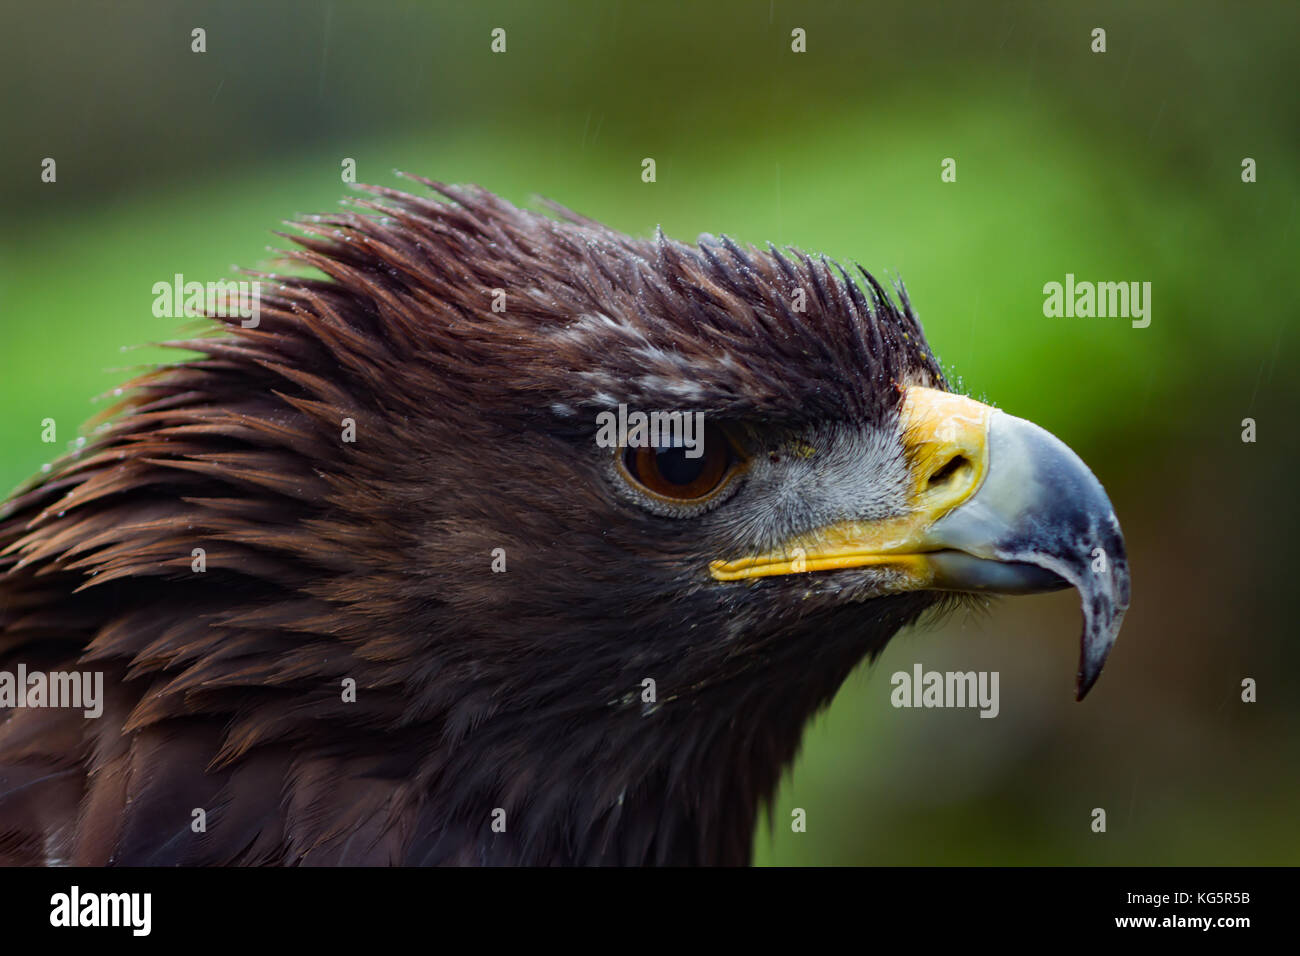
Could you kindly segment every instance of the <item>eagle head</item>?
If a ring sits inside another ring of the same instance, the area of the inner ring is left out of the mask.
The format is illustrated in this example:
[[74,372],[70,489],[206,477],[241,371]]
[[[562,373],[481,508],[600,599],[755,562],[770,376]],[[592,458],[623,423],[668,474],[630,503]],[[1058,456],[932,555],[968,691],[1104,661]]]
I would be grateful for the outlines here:
[[[211,334],[171,344],[198,354],[145,375],[87,445],[9,501],[0,515],[0,664],[105,673],[104,714],[11,709],[0,729],[0,856],[99,863],[733,863],[748,860],[757,811],[796,752],[803,727],[856,666],[929,608],[978,592],[1020,593],[1075,586],[1084,598],[1079,697],[1096,681],[1129,600],[1128,572],[1118,522],[1098,480],[1064,444],[1037,426],[951,391],[899,284],[894,294],[823,259],[704,236],[697,245],[630,238],[555,206],[553,216],[522,211],[485,191],[430,184],[442,199],[371,187],[356,211],[304,220],[288,258],[312,275],[261,274],[259,321],[220,320]],[[196,807],[206,810],[206,831],[190,827]]]

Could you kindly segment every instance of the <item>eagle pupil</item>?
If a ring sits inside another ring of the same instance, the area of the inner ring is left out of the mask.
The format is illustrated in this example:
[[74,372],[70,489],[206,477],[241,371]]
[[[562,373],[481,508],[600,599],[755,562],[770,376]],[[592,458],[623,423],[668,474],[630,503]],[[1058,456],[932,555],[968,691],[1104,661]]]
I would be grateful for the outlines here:
[[692,502],[704,499],[724,481],[734,460],[729,452],[730,444],[717,426],[707,426],[698,444],[690,445],[628,447],[624,454],[623,464],[625,475],[643,490],[676,502]]
[[658,451],[656,458],[656,467],[663,480],[674,485],[689,485],[698,479],[704,471],[705,457],[687,458],[683,448],[669,448]]

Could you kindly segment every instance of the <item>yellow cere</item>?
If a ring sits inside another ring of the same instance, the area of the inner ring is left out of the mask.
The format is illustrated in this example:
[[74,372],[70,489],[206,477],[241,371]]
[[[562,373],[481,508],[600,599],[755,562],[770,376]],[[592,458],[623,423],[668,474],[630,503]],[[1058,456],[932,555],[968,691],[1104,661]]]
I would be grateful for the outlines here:
[[934,523],[970,497],[980,485],[987,470],[987,434],[992,408],[967,397],[916,386],[906,391],[901,414],[902,441],[912,466],[911,510],[902,515],[879,520],[838,522],[784,543],[780,548],[759,555],[710,562],[710,573],[715,580],[726,581],[827,570],[886,565],[898,568],[910,587],[926,587],[933,574],[923,555],[927,550],[926,533]]

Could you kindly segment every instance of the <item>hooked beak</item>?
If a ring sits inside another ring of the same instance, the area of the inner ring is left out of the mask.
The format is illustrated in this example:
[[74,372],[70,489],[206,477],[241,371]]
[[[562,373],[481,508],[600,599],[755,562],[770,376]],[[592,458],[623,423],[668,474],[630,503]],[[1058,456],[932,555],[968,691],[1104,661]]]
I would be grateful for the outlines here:
[[980,591],[1011,594],[1035,593],[1074,586],[1081,594],[1084,619],[1076,697],[1081,701],[1098,677],[1118,633],[1131,593],[1124,541],[1114,511],[1098,479],[1064,443],[1038,426],[962,396],[917,386],[906,391],[901,414],[902,442],[913,469],[908,512],[897,517],[871,521],[847,521],[821,528],[763,555],[711,562],[710,573],[720,581],[871,566],[888,567],[892,590]]

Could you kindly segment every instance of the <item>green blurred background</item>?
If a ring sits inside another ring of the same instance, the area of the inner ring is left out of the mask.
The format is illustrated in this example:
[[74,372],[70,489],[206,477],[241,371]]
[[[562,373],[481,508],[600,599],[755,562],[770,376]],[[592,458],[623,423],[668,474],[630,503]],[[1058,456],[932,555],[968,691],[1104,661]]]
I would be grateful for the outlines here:
[[[394,169],[485,186],[520,204],[544,195],[635,235],[725,233],[744,241],[798,245],[904,278],[937,354],[967,391],[1044,425],[1075,448],[1106,484],[1125,528],[1133,575],[1134,603],[1103,679],[1083,705],[1071,700],[1080,612],[1074,591],[1012,600],[899,635],[875,667],[860,669],[816,723],[757,843],[759,863],[1300,863],[1300,654],[1293,612],[1297,409],[1294,367],[1300,141],[1296,4],[1110,3],[1079,11],[1045,3],[476,3],[70,3],[6,3],[0,45],[0,408],[0,483],[7,491],[61,451],[130,368],[168,353],[122,347],[171,338],[181,323],[151,317],[152,286],[157,280],[230,278],[232,265],[267,265],[283,219],[336,208],[342,159],[356,159],[358,181],[395,185]],[[891,709],[889,675],[918,661],[929,668],[1001,671],[1001,715]],[[1083,280],[1152,282],[1152,321],[1044,318],[1042,285],[1070,272]],[[59,422],[58,445],[40,443],[43,418]],[[1240,702],[1242,678],[1258,680],[1258,703]],[[57,159],[57,184],[39,181],[42,158]],[[507,29],[507,53],[489,52],[492,28]],[[1091,808],[1107,809],[1108,832],[1091,832]],[[207,30],[207,53],[190,52],[192,28]],[[790,832],[793,807],[807,810],[807,833]],[[657,160],[657,183],[640,181],[642,158]],[[1257,419],[1258,442],[1241,442],[1243,418]],[[1257,160],[1258,182],[1242,183],[1242,158]],[[943,158],[957,160],[957,182],[940,182]],[[1107,30],[1107,52],[1090,51],[1093,28]],[[807,31],[807,53],[790,51],[795,26]]]

